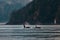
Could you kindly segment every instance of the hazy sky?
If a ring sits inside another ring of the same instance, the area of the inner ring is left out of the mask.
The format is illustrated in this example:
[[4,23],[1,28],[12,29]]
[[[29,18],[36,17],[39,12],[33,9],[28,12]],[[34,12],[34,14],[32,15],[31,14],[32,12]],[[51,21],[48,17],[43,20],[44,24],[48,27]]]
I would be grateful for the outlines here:
[[33,0],[0,0],[1,1],[3,1],[9,4],[11,4],[16,3],[14,2],[20,3],[24,5],[25,5]]

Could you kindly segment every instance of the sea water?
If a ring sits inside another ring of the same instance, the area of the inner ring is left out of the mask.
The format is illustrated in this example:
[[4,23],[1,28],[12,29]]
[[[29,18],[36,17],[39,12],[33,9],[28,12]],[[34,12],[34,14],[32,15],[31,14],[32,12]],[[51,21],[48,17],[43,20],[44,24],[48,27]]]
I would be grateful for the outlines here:
[[[44,26],[40,25],[41,26],[41,28],[34,28],[35,26],[33,28],[24,28],[23,25],[0,25],[0,40],[60,40],[60,36],[53,37],[54,35],[60,35],[59,31],[60,32],[60,27],[55,25],[55,24],[54,27],[53,26],[50,26],[50,27],[47,26],[44,27]],[[43,32],[47,32],[47,33],[43,33]],[[48,32],[51,32],[51,33],[48,33]],[[53,32],[56,32],[56,33],[53,33]],[[42,32],[42,33],[41,33]],[[31,35],[32,35],[32,36]],[[51,37],[50,37],[51,36]]]

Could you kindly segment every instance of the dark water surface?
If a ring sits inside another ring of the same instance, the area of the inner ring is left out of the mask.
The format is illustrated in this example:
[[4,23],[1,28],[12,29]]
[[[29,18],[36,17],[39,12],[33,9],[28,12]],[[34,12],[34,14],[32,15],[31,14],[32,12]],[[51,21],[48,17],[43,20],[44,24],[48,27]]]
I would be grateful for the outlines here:
[[51,27],[45,26],[46,27],[41,26],[41,28],[33,28],[35,27],[29,28],[23,28],[23,26],[21,26],[17,25],[19,26],[14,25],[16,26],[11,25],[13,26],[9,25],[0,25],[0,40],[60,40],[60,27],[58,25],[57,27],[55,26],[53,27],[52,25]]

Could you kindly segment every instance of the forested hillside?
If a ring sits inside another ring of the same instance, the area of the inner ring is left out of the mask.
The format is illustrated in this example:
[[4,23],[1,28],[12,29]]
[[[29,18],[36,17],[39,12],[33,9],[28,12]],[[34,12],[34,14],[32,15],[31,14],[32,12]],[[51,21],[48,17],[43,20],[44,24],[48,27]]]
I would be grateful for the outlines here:
[[[60,8],[59,10],[60,2],[59,4],[60,1],[58,0],[34,0],[28,4],[24,7],[23,8],[16,11],[13,11],[11,14],[11,16],[9,22],[6,24],[17,25],[28,23],[32,25],[37,24],[50,24],[48,25],[53,24],[57,24],[55,23],[60,24],[58,22],[60,22],[60,21],[58,21],[60,17],[58,17],[58,15],[60,12],[59,13]],[[56,22],[54,21],[55,19],[56,21]]]

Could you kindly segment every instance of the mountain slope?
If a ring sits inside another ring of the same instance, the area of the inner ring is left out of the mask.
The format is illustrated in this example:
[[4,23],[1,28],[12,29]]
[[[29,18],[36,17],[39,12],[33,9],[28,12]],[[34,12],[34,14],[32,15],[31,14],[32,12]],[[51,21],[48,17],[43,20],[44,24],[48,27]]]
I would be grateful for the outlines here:
[[13,12],[9,21],[7,24],[13,25],[17,25],[24,24],[27,22],[30,24],[34,25],[35,24],[55,24],[54,21],[55,17],[56,19],[57,6],[57,0],[48,0],[50,1],[46,0],[34,0],[34,1],[28,4],[24,7],[23,8]]

